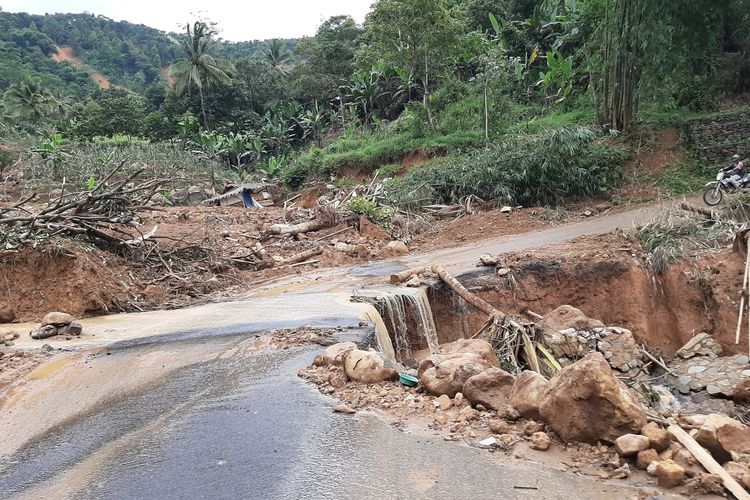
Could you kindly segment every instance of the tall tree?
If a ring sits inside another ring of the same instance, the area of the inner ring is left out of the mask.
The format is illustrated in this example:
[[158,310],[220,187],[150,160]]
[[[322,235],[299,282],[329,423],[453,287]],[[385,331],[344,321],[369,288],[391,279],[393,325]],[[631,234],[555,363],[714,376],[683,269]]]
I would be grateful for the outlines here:
[[430,104],[430,95],[431,82],[442,67],[449,62],[451,49],[454,45],[455,37],[461,30],[449,13],[445,0],[380,0],[374,6],[365,21],[366,36],[373,42],[364,51],[373,51],[374,57],[380,58],[390,65],[408,70],[421,82],[422,92],[422,100],[433,134],[437,130]]
[[212,54],[212,46],[211,31],[204,22],[196,21],[191,31],[190,25],[186,25],[186,35],[182,42],[185,58],[172,64],[169,69],[170,74],[175,77],[174,90],[178,96],[195,86],[199,92],[204,125],[208,129],[210,129],[206,116],[204,97],[204,86],[214,83],[230,84],[231,80],[225,68]]
[[267,45],[265,53],[265,58],[272,68],[286,75],[286,68],[292,58],[291,53],[280,39],[272,39]]
[[4,107],[14,119],[38,122],[43,118],[58,111],[61,105],[60,101],[53,96],[49,91],[44,88],[40,78],[30,77],[27,76],[24,80],[9,87],[3,96]]

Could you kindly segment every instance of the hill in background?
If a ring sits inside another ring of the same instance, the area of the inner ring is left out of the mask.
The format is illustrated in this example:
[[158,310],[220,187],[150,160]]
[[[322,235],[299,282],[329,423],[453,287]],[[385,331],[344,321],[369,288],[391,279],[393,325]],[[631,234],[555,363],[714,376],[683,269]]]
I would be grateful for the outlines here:
[[[74,97],[83,97],[100,88],[116,85],[141,93],[151,85],[164,83],[164,73],[170,63],[180,57],[179,36],[141,25],[90,14],[58,14],[40,15],[0,12],[0,92],[27,75],[40,76],[48,88],[59,94]],[[260,56],[265,46],[265,41],[221,42],[216,49],[221,58],[233,60]],[[283,40],[287,48],[292,48],[298,40]]]

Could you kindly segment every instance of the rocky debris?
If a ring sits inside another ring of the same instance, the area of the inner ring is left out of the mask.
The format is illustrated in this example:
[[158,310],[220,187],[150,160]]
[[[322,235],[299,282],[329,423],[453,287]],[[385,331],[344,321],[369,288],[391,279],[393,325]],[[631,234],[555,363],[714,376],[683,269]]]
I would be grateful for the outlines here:
[[337,413],[350,414],[355,414],[356,410],[346,405],[337,405],[332,408],[332,411]]
[[50,312],[45,315],[42,320],[41,326],[55,325],[53,326],[63,326],[68,325],[76,320],[72,315],[62,312]]
[[682,467],[686,475],[690,477],[703,473],[705,470],[701,464],[697,460],[687,449],[675,443],[675,448],[671,448],[671,453],[663,452],[665,459],[670,458],[676,463]]
[[409,250],[406,244],[399,240],[394,240],[387,243],[387,248],[400,254],[408,254]]
[[658,462],[655,471],[658,485],[665,488],[672,488],[681,484],[685,477],[685,470],[673,460],[669,459]]
[[[424,360],[420,365],[420,369],[421,373],[419,377],[421,383],[428,392],[434,395],[439,396],[444,394],[452,398],[460,391],[467,397],[466,393],[463,389],[464,385],[469,378],[485,371],[488,367],[481,362],[481,358],[474,356],[464,354],[449,358],[442,361],[439,360],[435,365],[422,371]],[[424,361],[432,361],[434,356],[429,359]]]
[[30,336],[35,339],[45,339],[54,336],[58,335],[58,328],[52,325],[47,325],[45,326],[41,326],[35,329],[30,332]]
[[557,330],[563,330],[572,329],[580,331],[583,330],[591,330],[604,327],[604,325],[601,321],[589,318],[580,310],[570,305],[562,305],[544,316],[545,323],[550,327]]
[[327,360],[328,364],[331,364],[339,366],[343,364],[343,358],[346,352],[358,349],[357,343],[351,342],[344,342],[332,345],[326,348],[323,356]]
[[706,495],[713,495],[724,496],[724,487],[722,478],[716,474],[704,474],[702,473],[689,480],[685,484],[685,489],[691,496]]
[[187,188],[173,190],[170,195],[171,200],[176,204],[196,204],[202,201],[205,197],[205,192],[198,186],[194,185]]
[[714,353],[704,356],[696,356],[686,359],[676,359],[670,364],[670,368],[675,372],[677,376],[674,382],[675,390],[684,395],[704,391],[710,396],[719,397],[734,398],[736,393],[739,400],[750,394],[747,390],[750,386],[750,358],[746,355],[736,355],[718,358]]
[[511,390],[509,400],[511,405],[522,417],[536,419],[540,419],[539,410],[540,400],[547,386],[548,382],[542,375],[532,371],[526,370],[517,376]]
[[653,409],[661,416],[668,416],[677,415],[681,410],[681,404],[668,388],[661,385],[656,384],[650,386],[652,397],[649,402]]
[[435,399],[435,407],[443,411],[447,410],[453,406],[453,402],[449,396],[444,394]]
[[398,366],[388,360],[380,353],[373,351],[364,351],[357,349],[346,351],[343,357],[343,365],[346,376],[351,380],[368,384],[378,383],[387,380],[393,380],[398,378]]
[[729,473],[729,475],[741,484],[745,488],[750,490],[750,467],[746,464],[738,462],[730,461],[724,465],[725,470]]
[[647,467],[646,471],[649,476],[656,477],[656,473],[659,461],[655,461],[650,463]]
[[547,333],[546,340],[553,354],[564,367],[591,352],[601,352],[612,367],[620,371],[625,372],[632,376],[638,374],[641,363],[641,356],[632,332],[626,329],[617,327],[597,327],[590,330],[580,330],[572,328]]
[[69,324],[65,326],[58,327],[58,335],[77,336],[82,334],[82,324],[76,321],[74,321]]
[[688,359],[697,356],[708,356],[712,353],[717,356],[722,353],[722,347],[712,336],[707,333],[700,333],[692,338],[692,339],[676,352],[676,355],[684,359]]
[[642,435],[632,434],[626,434],[619,437],[615,440],[615,451],[622,457],[630,457],[635,456],[640,452],[648,449],[650,444],[648,437]]
[[469,378],[465,383],[462,390],[463,395],[471,404],[475,406],[480,404],[487,408],[497,410],[507,405],[509,401],[510,393],[515,380],[513,376],[507,372],[499,368],[491,368]]
[[657,452],[661,452],[669,448],[671,441],[670,434],[664,429],[654,422],[650,422],[641,429],[641,434],[649,439],[649,446]]
[[10,323],[15,321],[16,317],[15,313],[12,307],[6,304],[2,304],[0,307],[0,323]]
[[636,462],[636,466],[640,469],[647,470],[651,463],[659,461],[659,456],[656,450],[650,448],[638,452]]
[[750,453],[750,427],[724,415],[714,414],[710,414],[707,418],[694,437],[699,444],[708,450],[719,463],[725,463],[732,459],[732,454],[743,454]]
[[530,448],[535,449],[533,450],[547,451],[551,445],[551,441],[549,437],[546,433],[542,432],[535,432],[531,437],[529,443]]
[[567,441],[578,441],[590,443],[601,441],[613,442],[623,434],[639,432],[646,423],[645,413],[629,390],[614,375],[609,365],[601,353],[591,353],[579,361],[565,368],[550,380],[545,390],[540,403],[540,415],[560,437]]

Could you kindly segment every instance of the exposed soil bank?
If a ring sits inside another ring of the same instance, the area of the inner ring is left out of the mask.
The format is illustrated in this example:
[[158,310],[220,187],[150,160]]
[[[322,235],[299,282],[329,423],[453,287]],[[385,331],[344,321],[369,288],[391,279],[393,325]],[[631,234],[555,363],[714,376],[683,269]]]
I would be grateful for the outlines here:
[[[464,286],[505,313],[522,316],[527,309],[543,315],[563,304],[570,304],[582,310],[590,317],[601,319],[605,324],[621,326],[631,330],[639,341],[671,354],[699,332],[711,333],[721,344],[727,353],[745,352],[745,340],[739,346],[734,343],[743,260],[740,256],[728,250],[675,264],[664,274],[655,274],[646,268],[642,251],[622,235],[611,235],[582,238],[564,248],[556,247],[544,249],[534,253],[508,254],[505,263],[511,271],[507,276],[497,276],[493,268],[480,268],[458,278]],[[432,308],[440,344],[473,336],[487,320],[486,316],[468,305],[441,282],[430,286],[427,294]],[[409,344],[413,351],[427,348],[426,340],[418,334],[410,336]],[[410,332],[416,331],[413,313],[407,312],[406,319]]]

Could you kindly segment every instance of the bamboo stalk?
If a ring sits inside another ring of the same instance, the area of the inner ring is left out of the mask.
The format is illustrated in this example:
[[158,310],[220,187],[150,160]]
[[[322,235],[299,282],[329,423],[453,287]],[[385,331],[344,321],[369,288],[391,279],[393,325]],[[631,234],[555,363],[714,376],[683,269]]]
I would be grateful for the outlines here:
[[316,247],[311,249],[304,251],[289,257],[280,262],[281,265],[288,265],[297,263],[305,261],[311,258],[311,257],[319,255],[323,253],[323,247]]
[[440,277],[442,281],[446,283],[449,287],[468,303],[491,317],[497,317],[501,319],[505,317],[505,314],[501,312],[491,305],[476,295],[470,292],[448,272],[442,267],[442,266],[436,265],[432,267],[432,272]]
[[741,293],[741,299],[740,310],[738,318],[737,329],[736,333],[735,344],[739,344],[740,337],[741,331],[741,325],[743,313],[747,295],[748,279],[748,274],[750,271],[750,233],[747,238],[746,253],[746,264],[744,272],[743,285]]

